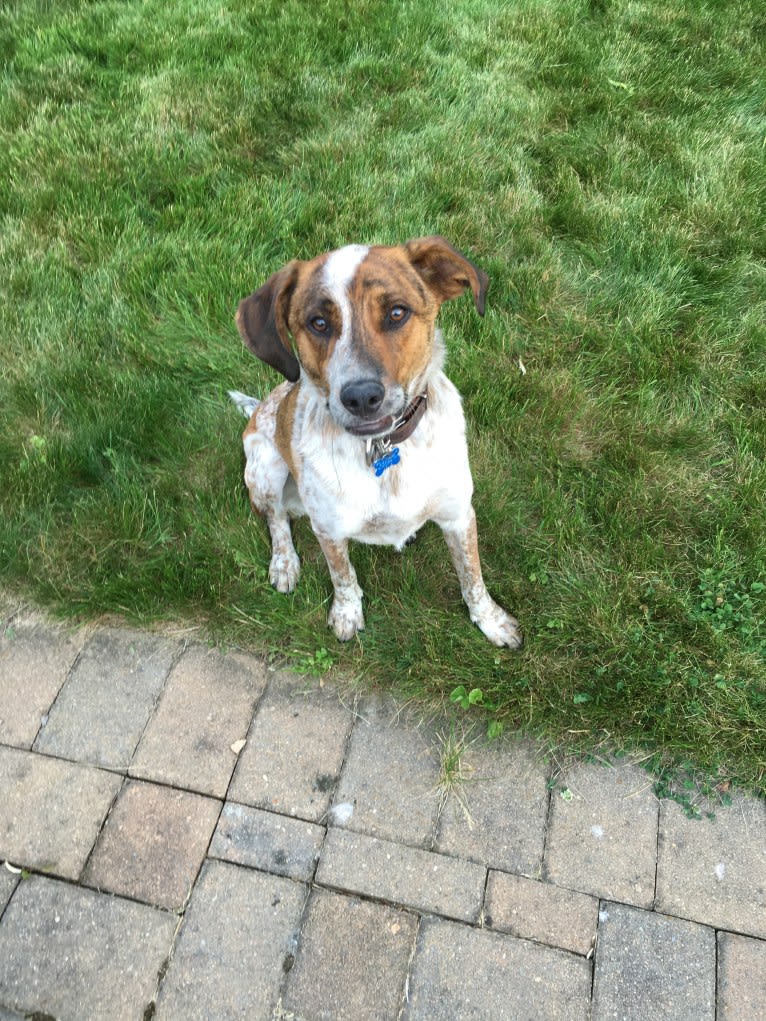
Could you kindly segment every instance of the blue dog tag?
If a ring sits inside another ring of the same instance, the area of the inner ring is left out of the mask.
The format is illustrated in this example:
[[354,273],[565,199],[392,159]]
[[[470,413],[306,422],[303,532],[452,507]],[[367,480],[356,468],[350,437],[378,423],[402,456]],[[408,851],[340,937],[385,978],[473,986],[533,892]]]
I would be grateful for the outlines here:
[[375,470],[376,477],[380,477],[384,471],[400,462],[399,448],[395,447],[379,459],[372,462],[372,466]]

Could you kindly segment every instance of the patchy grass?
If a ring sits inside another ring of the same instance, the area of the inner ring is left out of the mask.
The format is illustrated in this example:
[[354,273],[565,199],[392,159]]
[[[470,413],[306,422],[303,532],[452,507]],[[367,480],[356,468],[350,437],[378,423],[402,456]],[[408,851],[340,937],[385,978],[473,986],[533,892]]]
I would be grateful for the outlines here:
[[[664,3],[571,0],[465,1],[450,5],[298,0],[50,3],[7,4],[0,15],[0,51],[6,55],[0,94],[0,474],[0,579],[60,612],[88,616],[115,611],[140,624],[177,618],[202,623],[214,636],[324,667],[328,662],[393,686],[406,697],[443,699],[460,686],[483,697],[465,709],[572,749],[649,747],[664,768],[684,766],[763,790],[766,786],[766,330],[766,90],[763,75],[766,20],[757,0]],[[237,302],[284,262],[351,241],[386,242],[442,232],[490,272],[488,315],[479,322],[466,299],[443,309],[451,376],[465,395],[485,574],[493,594],[519,616],[528,642],[520,655],[498,653],[469,625],[438,529],[428,527],[405,554],[359,546],[353,555],[367,598],[367,630],[357,644],[333,647],[324,627],[330,588],[320,551],[304,521],[295,530],[305,569],[297,593],[283,598],[268,587],[266,530],[251,518],[241,480],[240,418],[224,397],[228,387],[262,393],[277,380],[243,351],[232,321]]]

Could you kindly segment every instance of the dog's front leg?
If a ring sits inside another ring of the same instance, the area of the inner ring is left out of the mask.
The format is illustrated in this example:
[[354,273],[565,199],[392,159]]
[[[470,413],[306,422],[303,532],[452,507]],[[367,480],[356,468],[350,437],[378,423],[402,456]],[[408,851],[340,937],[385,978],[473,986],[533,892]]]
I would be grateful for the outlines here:
[[356,574],[349,558],[347,540],[337,541],[317,533],[318,540],[327,562],[334,590],[334,598],[328,618],[328,624],[340,641],[348,641],[360,630],[364,630],[364,619],[362,607],[362,590],[358,584]]
[[293,591],[298,581],[300,570],[300,563],[292,539],[289,517],[283,503],[283,494],[289,475],[289,468],[279,454],[270,437],[255,433],[247,437],[245,448],[247,458],[245,480],[253,509],[265,516],[271,537],[272,553],[269,569],[269,580],[278,591],[285,594]]
[[300,562],[293,544],[289,519],[285,513],[280,510],[269,508],[264,511],[266,516],[272,543],[272,553],[269,569],[269,580],[273,587],[281,593],[287,594],[293,591],[297,583],[300,571]]
[[463,598],[469,610],[470,618],[493,644],[518,649],[523,644],[518,622],[492,599],[484,584],[479,556],[475,513],[472,507],[467,521],[458,525],[442,523],[442,528],[459,580]]

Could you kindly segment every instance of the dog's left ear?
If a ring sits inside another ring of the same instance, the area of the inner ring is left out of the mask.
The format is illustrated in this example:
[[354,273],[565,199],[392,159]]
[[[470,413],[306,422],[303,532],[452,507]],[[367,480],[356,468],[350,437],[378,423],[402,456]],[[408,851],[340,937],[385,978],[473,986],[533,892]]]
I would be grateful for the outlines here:
[[478,313],[483,317],[485,308],[485,298],[489,282],[487,275],[459,252],[442,236],[429,236],[408,241],[404,246],[412,264],[429,288],[441,302],[458,296],[470,286]]

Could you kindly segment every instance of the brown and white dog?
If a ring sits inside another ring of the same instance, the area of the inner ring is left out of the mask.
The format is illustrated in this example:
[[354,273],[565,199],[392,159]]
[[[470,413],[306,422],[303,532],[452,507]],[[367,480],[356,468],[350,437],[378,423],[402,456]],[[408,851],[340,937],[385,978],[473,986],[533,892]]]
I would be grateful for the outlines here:
[[518,648],[522,643],[517,621],[491,599],[482,578],[463,413],[459,394],[443,372],[444,344],[435,322],[441,303],[471,289],[478,314],[483,315],[488,276],[436,235],[393,247],[350,245],[308,261],[292,261],[241,303],[235,320],[245,342],[255,355],[287,377],[262,402],[233,391],[230,396],[250,418],[243,437],[246,458],[245,479],[253,508],[265,515],[272,538],[269,579],[279,592],[292,592],[299,578],[299,561],[291,537],[289,517],[307,514],[327,562],[335,591],[328,621],[339,640],[350,640],[364,625],[361,590],[348,554],[348,539],[402,547],[428,519],[442,528],[471,618],[494,645]]

